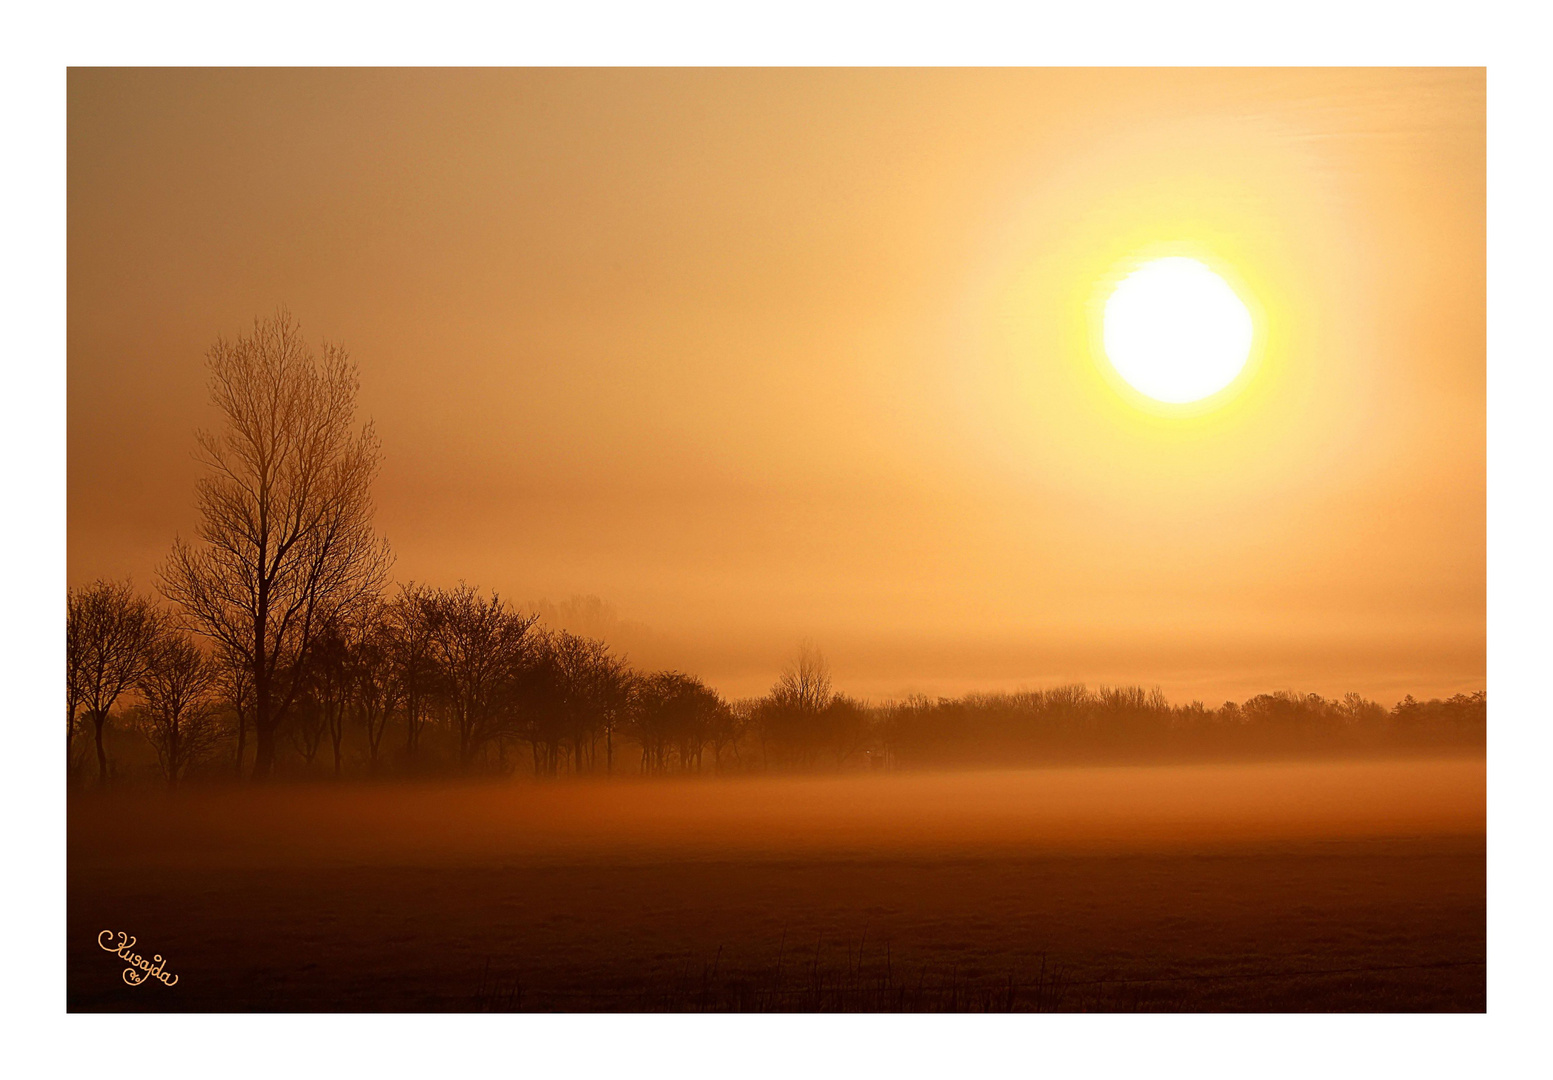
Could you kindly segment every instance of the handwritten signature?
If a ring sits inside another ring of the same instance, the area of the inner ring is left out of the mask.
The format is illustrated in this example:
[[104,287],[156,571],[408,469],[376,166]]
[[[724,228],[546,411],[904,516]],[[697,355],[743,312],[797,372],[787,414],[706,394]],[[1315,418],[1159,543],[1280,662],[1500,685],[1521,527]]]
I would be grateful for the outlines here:
[[148,959],[130,951],[138,939],[123,932],[104,930],[97,936],[99,947],[106,951],[114,952],[129,965],[122,973],[123,981],[130,986],[139,985],[152,977],[168,986],[176,985],[179,977],[164,971],[165,961],[159,953]]

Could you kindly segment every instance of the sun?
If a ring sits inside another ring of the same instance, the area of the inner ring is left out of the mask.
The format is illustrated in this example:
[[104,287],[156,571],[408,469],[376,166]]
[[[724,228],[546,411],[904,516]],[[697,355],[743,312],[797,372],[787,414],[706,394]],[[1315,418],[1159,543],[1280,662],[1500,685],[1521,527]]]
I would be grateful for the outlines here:
[[1103,342],[1105,355],[1120,377],[1139,392],[1162,403],[1181,404],[1203,400],[1227,388],[1244,369],[1251,352],[1254,333],[1252,314],[1235,290],[1207,265],[1193,258],[1174,256],[1148,261],[1118,282],[1104,307]]

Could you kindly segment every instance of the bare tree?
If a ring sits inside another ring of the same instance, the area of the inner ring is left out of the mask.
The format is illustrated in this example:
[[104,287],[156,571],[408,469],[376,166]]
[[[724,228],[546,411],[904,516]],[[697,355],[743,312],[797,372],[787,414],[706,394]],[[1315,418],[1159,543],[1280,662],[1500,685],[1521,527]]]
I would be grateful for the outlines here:
[[458,738],[461,767],[470,768],[475,756],[492,742],[516,733],[514,692],[531,644],[529,632],[537,617],[510,610],[496,593],[487,600],[475,589],[462,583],[454,590],[433,593],[427,605],[434,656],[442,673],[449,714]]
[[349,672],[356,717],[365,729],[368,741],[370,771],[375,775],[378,771],[380,746],[390,718],[403,700],[403,689],[394,660],[392,630],[385,620],[385,605],[377,604],[364,614],[352,633],[349,660]]
[[215,663],[219,672],[218,689],[232,711],[235,726],[234,773],[241,778],[245,758],[247,730],[251,725],[253,710],[253,694],[252,669],[239,659],[224,655]]
[[746,700],[721,705],[715,717],[708,736],[714,750],[714,770],[720,772],[724,770],[723,754],[725,749],[729,751],[735,763],[740,763],[739,748],[753,711],[751,702]]
[[598,725],[604,737],[606,757],[606,774],[612,774],[615,736],[628,719],[632,681],[632,672],[625,657],[608,652],[602,645],[591,669],[589,689],[591,704],[595,711]]
[[600,733],[606,738],[606,771],[612,771],[614,729],[624,710],[624,677],[627,667],[623,658],[613,655],[603,641],[574,634],[563,630],[549,636],[548,646],[555,664],[558,678],[560,717],[560,738],[570,742],[574,771],[581,772],[594,769],[596,744]]
[[147,660],[136,684],[143,702],[140,712],[140,729],[155,750],[169,789],[175,788],[188,767],[209,754],[224,736],[211,696],[220,674],[218,666],[180,631],[169,628],[161,632],[147,651]]
[[411,582],[401,585],[399,592],[385,608],[386,645],[392,662],[406,724],[406,755],[413,758],[417,751],[420,737],[440,686],[435,646],[432,636],[430,612],[434,594],[425,586]]
[[829,722],[839,716],[833,706],[838,696],[833,689],[828,664],[812,642],[805,639],[785,666],[770,693],[757,708],[763,739],[774,745],[779,757],[803,766],[812,766],[822,745],[829,740]]
[[302,758],[305,767],[310,773],[327,728],[327,718],[323,707],[314,695],[312,688],[307,688],[300,693],[292,708],[288,712],[283,723],[283,729],[294,748]]
[[876,735],[868,706],[840,693],[834,695],[822,715],[826,740],[834,754],[838,769],[855,756],[861,755]]
[[251,336],[217,341],[208,354],[212,402],[225,419],[221,433],[199,432],[200,458],[208,471],[196,490],[200,519],[194,543],[178,538],[160,576],[163,593],[182,608],[193,626],[252,672],[256,780],[273,771],[278,727],[302,688],[307,656],[324,621],[379,591],[391,561],[386,542],[373,535],[370,487],[378,469],[380,448],[371,424],[355,426],[358,370],[341,347],[325,344],[321,361],[309,351],[296,324],[286,311],[256,322]]
[[558,772],[559,750],[563,740],[566,723],[566,681],[553,644],[553,635],[536,625],[527,636],[525,655],[516,672],[510,694],[516,705],[514,731],[530,745],[535,776],[552,776]]
[[308,682],[311,699],[317,707],[331,744],[334,776],[338,777],[342,774],[343,760],[342,747],[346,717],[353,698],[352,654],[353,650],[352,627],[347,619],[332,615],[327,621],[324,630],[315,642],[309,663]]
[[674,766],[683,771],[700,771],[703,749],[728,708],[713,690],[696,677],[675,671],[661,671],[638,677],[634,685],[631,732],[642,749],[641,768],[644,772],[667,772]]
[[784,667],[773,690],[773,694],[795,707],[808,712],[820,712],[830,705],[834,695],[828,662],[813,642],[805,639]]
[[136,594],[130,584],[100,580],[80,590],[70,590],[67,595],[67,673],[70,684],[67,694],[73,730],[75,709],[81,708],[93,725],[100,782],[107,782],[108,762],[103,739],[104,726],[116,701],[140,679],[163,619],[149,599]]

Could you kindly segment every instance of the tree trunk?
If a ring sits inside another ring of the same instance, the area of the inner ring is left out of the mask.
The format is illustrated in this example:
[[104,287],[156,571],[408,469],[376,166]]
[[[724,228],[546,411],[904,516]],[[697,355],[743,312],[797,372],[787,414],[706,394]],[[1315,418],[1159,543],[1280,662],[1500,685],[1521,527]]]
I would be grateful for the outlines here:
[[237,712],[238,729],[237,734],[237,743],[235,761],[235,771],[237,776],[241,778],[246,746],[246,736],[247,724],[240,708]]
[[[270,778],[274,760],[274,722],[271,714],[272,704],[266,644],[267,624],[269,613],[269,582],[261,576],[259,582],[254,627],[253,678],[255,729],[255,762],[252,776],[254,781],[262,782]],[[258,562],[261,574],[267,562],[267,545],[261,541]]]
[[331,712],[329,721],[331,742],[333,754],[334,774],[337,779],[341,775],[342,767],[342,755],[341,746],[344,722],[343,707],[339,707],[336,711]]
[[104,747],[103,734],[106,717],[106,710],[95,710],[92,715],[94,724],[96,753],[99,767],[99,783],[106,784],[108,777],[108,762]]

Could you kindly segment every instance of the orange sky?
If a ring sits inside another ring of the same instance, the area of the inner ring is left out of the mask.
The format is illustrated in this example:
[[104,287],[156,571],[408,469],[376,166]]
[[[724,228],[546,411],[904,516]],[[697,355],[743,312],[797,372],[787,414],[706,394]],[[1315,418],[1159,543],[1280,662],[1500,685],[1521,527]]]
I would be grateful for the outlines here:
[[[823,647],[843,688],[876,697],[1081,681],[1158,683],[1174,699],[1220,700],[1277,688],[1395,697],[1482,688],[1485,681],[1485,87],[1482,69],[1431,70],[72,71],[69,77],[69,580],[131,573],[142,587],[192,513],[194,427],[213,422],[205,406],[203,351],[284,302],[312,337],[343,342],[363,368],[362,402],[386,445],[377,498],[400,578],[493,585],[518,602],[596,593],[625,621],[610,631],[638,662],[694,669],[732,695],[764,689],[800,636]],[[1241,392],[1201,417],[1154,416],[1103,378],[1087,333],[1096,290],[1121,259],[1155,248],[1198,253],[1231,269],[1259,307],[1267,351]]]

